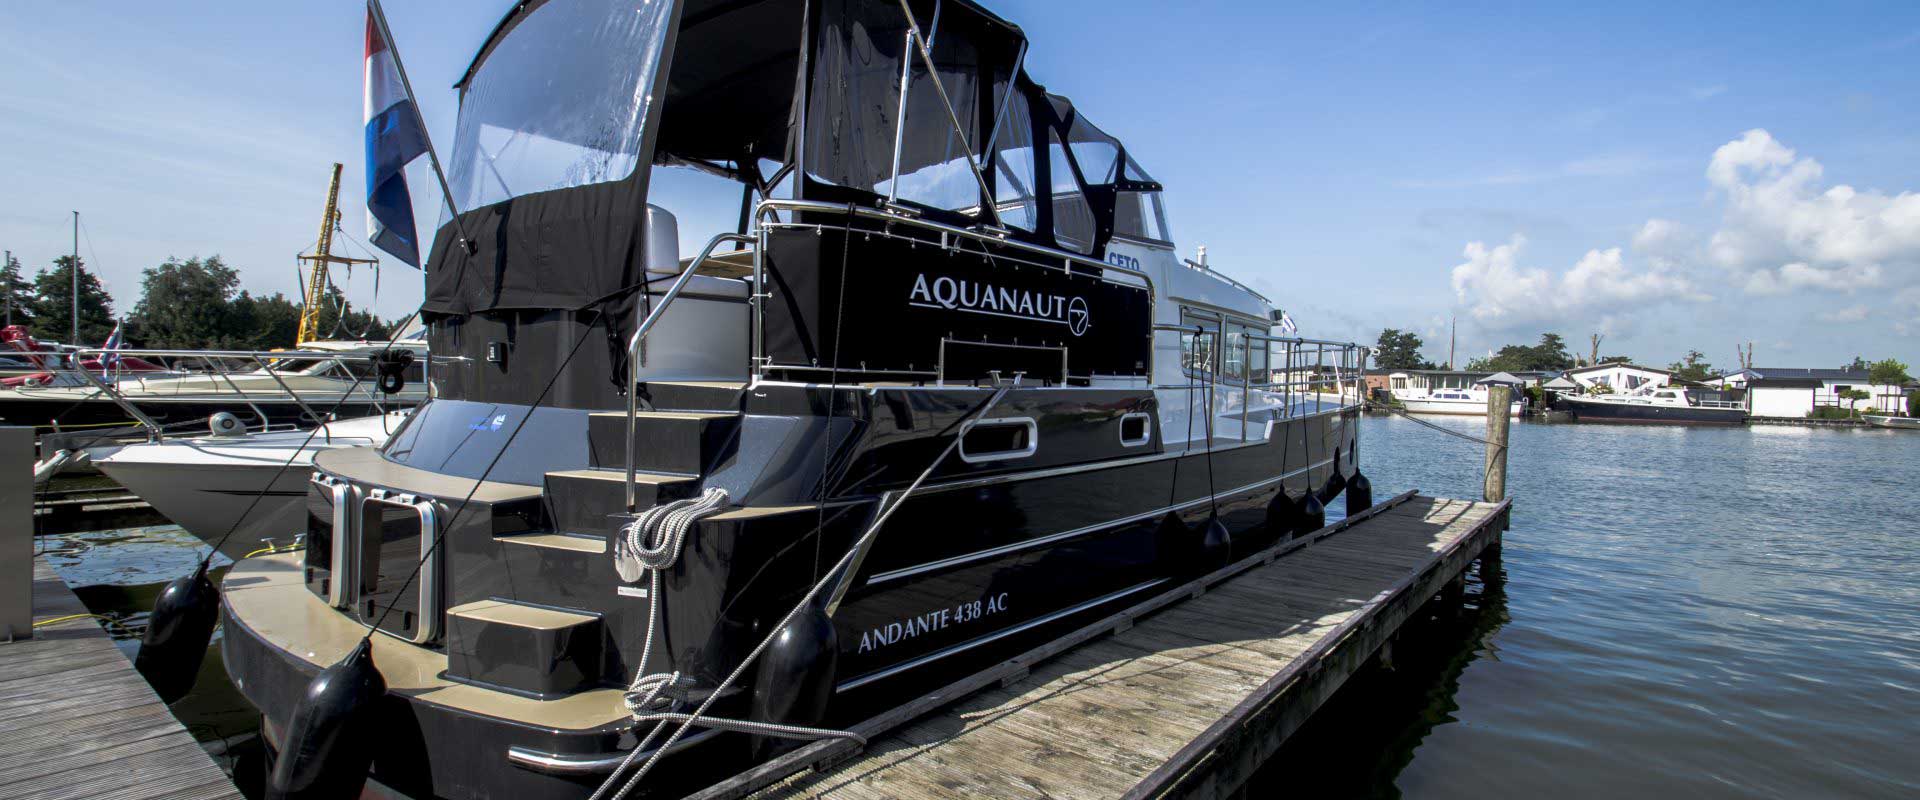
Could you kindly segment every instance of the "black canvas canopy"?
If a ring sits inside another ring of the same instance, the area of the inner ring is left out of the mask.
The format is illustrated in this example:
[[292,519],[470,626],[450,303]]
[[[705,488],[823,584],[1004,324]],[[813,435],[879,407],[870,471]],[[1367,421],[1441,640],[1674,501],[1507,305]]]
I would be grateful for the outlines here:
[[[649,163],[693,163],[765,192],[770,165],[797,170],[799,198],[875,205],[890,201],[957,226],[1001,223],[1013,238],[1099,257],[1114,229],[1116,192],[1159,191],[1118,140],[1099,129],[1065,97],[1048,93],[1020,68],[1027,45],[1021,29],[967,0],[909,0],[913,20],[930,40],[937,85],[907,38],[908,16],[899,3],[877,0],[530,0],[516,5],[485,42],[460,82],[461,118],[450,175],[471,247],[455,248],[453,226],[443,225],[433,249],[424,308],[429,314],[460,315],[490,311],[599,309],[625,319],[634,306],[622,298],[644,285],[643,240]],[[632,20],[656,12],[655,29]]]

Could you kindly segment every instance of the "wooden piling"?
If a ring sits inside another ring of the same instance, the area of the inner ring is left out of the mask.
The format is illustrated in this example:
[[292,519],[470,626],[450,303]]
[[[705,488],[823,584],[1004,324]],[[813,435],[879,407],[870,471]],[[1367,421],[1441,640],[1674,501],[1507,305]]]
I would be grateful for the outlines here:
[[1500,502],[1506,500],[1507,456],[1510,426],[1509,410],[1512,399],[1512,388],[1504,385],[1494,385],[1489,388],[1487,421],[1484,499],[1489,502]]

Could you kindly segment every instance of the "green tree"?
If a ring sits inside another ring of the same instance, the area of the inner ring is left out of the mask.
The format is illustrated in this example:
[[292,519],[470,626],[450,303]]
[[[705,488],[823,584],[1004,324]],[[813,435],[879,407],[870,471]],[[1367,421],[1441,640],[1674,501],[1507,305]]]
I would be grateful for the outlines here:
[[1541,337],[1540,343],[1534,347],[1529,359],[1529,365],[1521,369],[1534,370],[1562,370],[1575,366],[1575,359],[1567,349],[1565,342],[1558,333],[1544,333]]
[[32,320],[33,295],[29,287],[33,285],[22,275],[21,265],[17,257],[9,257],[7,263],[0,266],[0,304],[4,304],[5,324],[15,324],[30,325]]
[[236,319],[243,322],[251,337],[244,346],[255,350],[291,347],[297,335],[300,312],[299,306],[280,293],[256,297],[243,290],[233,303]]
[[1690,350],[1683,362],[1674,362],[1669,365],[1669,371],[1675,373],[1676,377],[1686,381],[1697,382],[1705,382],[1713,376],[1712,366],[1705,359],[1704,354],[1696,350]]
[[381,321],[371,312],[355,310],[347,303],[337,286],[328,286],[328,300],[322,308],[319,320],[318,331],[320,339],[386,339],[390,334],[390,324]]
[[1858,402],[1871,399],[1871,393],[1865,390],[1853,388],[1841,389],[1837,394],[1839,398],[1848,402],[1848,408],[1849,412],[1856,412],[1856,407]]
[[[32,323],[30,330],[36,337],[64,342],[71,337],[74,271],[76,266],[73,256],[56,257],[53,269],[38,272],[33,281],[35,294],[31,306]],[[99,345],[110,335],[115,324],[112,309],[112,298],[81,260],[77,265],[79,276],[79,341],[68,344]]]
[[1382,369],[1433,369],[1434,365],[1423,358],[1420,351],[1425,342],[1414,332],[1388,328],[1382,331],[1377,342],[1378,354],[1375,359],[1376,366]]
[[1842,368],[1852,372],[1863,372],[1868,370],[1871,365],[1862,356],[1855,356],[1851,363]]
[[131,337],[146,347],[176,349],[231,349],[249,347],[254,332],[246,321],[236,317],[233,300],[239,286],[239,275],[216,255],[204,259],[193,257],[183,262],[173,258],[144,272],[141,300],[135,306],[131,319]]
[[1909,365],[1892,358],[1888,358],[1872,364],[1868,370],[1870,383],[1875,385],[1892,386],[1902,386],[1912,380],[1907,371]]
[[1623,355],[1616,355],[1612,356],[1606,356],[1601,358],[1598,363],[1604,364],[1611,363],[1632,363],[1633,359],[1629,356]]

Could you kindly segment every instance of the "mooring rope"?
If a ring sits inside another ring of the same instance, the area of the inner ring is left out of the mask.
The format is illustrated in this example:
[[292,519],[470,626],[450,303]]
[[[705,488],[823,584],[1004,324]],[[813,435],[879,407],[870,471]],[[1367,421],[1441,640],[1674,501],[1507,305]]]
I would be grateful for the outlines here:
[[1444,427],[1412,416],[1406,411],[1368,400],[1367,407],[1397,415],[1410,421],[1427,427],[1442,433],[1484,445],[1507,450],[1508,445],[1495,443],[1489,440]]
[[[744,673],[775,640],[783,629],[827,587],[873,539],[900,505],[918,489],[959,445],[969,423],[981,418],[999,403],[1012,387],[1004,384],[978,408],[954,426],[955,434],[946,446],[903,492],[883,508],[866,530],[835,563],[718,685],[691,714],[658,712],[635,716],[638,723],[658,722],[634,747],[588,800],[599,800],[671,721],[680,724],[612,796],[612,800],[620,800],[628,795],[652,768],[692,726],[722,727],[789,738],[848,738],[864,746],[866,738],[851,731],[797,727],[758,722],[708,718],[705,713]],[[657,604],[657,583],[650,580],[649,601]]]

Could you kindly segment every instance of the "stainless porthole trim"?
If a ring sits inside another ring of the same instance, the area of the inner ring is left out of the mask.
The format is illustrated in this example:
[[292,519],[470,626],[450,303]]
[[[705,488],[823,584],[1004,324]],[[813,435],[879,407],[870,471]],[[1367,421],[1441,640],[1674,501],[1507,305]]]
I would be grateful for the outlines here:
[[[1119,436],[1120,444],[1124,447],[1134,447],[1146,445],[1152,441],[1152,415],[1146,412],[1132,412],[1123,415],[1120,419],[1119,430]],[[1140,437],[1129,439],[1126,429],[1129,421],[1137,419],[1142,421]]]
[[[965,425],[960,432],[959,455],[963,462],[971,464],[986,463],[1026,458],[1036,454],[1038,443],[1038,427],[1036,421],[1029,417],[1006,417],[975,420]],[[1025,445],[1021,448],[977,453],[968,451],[967,436],[977,428],[1014,427],[1024,428],[1026,435]]]

